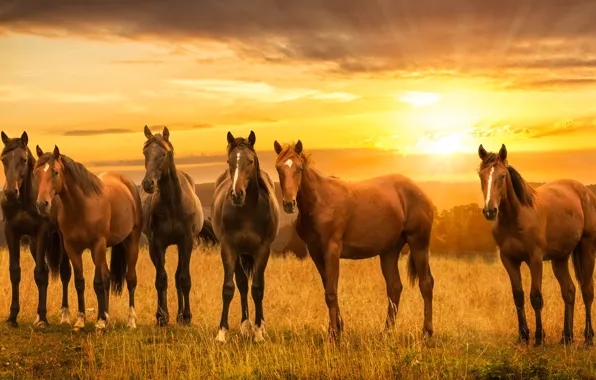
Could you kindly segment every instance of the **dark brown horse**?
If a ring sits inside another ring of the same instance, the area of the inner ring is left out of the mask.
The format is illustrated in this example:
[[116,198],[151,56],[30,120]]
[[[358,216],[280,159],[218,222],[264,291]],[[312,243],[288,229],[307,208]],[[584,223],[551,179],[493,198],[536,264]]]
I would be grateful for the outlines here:
[[402,290],[402,284],[398,268],[398,259],[404,245],[408,244],[411,250],[408,269],[412,283],[418,278],[420,290],[424,300],[424,332],[429,335],[433,334],[432,317],[432,298],[434,282],[429,265],[429,245],[433,219],[432,202],[412,180],[400,175],[388,175],[349,184],[339,179],[325,176],[314,167],[308,156],[304,154],[300,139],[296,144],[283,147],[275,140],[274,147],[277,154],[276,165],[282,190],[283,208],[286,213],[294,213],[297,207],[299,212],[296,228],[301,239],[307,244],[308,250],[321,276],[325,292],[325,297],[329,312],[331,338],[338,339],[343,326],[338,304],[337,291],[340,259],[362,259],[380,256],[381,267],[386,283],[389,302],[386,329],[394,325]]
[[[83,273],[82,254],[85,249],[90,249],[95,267],[94,289],[98,300],[98,319],[96,325],[97,330],[104,330],[107,326],[109,306],[110,273],[113,293],[121,294],[125,276],[129,294],[129,307],[128,328],[136,328],[136,314],[134,308],[134,294],[137,283],[136,272],[136,264],[138,256],[138,245],[142,227],[142,210],[140,198],[135,183],[118,173],[104,173],[98,177],[89,171],[84,166],[61,154],[57,146],[52,153],[45,153],[37,146],[38,160],[34,169],[39,185],[37,200],[37,208],[40,214],[47,215],[53,206],[55,196],[58,195],[57,210],[57,220],[66,253],[73,265],[79,312],[75,326],[75,331],[84,328],[85,321],[84,278]],[[109,270],[106,261],[106,249],[111,246],[111,260]]]
[[586,344],[592,344],[594,333],[591,321],[591,307],[594,296],[593,274],[595,261],[596,227],[596,197],[585,185],[573,180],[558,180],[543,185],[535,190],[530,187],[516,170],[508,164],[506,148],[503,144],[498,154],[487,152],[480,144],[478,153],[481,160],[479,174],[485,201],[483,213],[487,220],[493,221],[493,236],[499,248],[501,260],[510,278],[518,318],[520,342],[529,342],[529,334],[524,307],[524,295],[520,270],[521,263],[525,262],[529,267],[531,275],[530,301],[536,316],[535,345],[542,345],[545,334],[542,325],[541,311],[543,306],[542,287],[543,261],[551,260],[553,271],[560,285],[565,307],[564,322],[561,343],[570,343],[573,339],[573,315],[576,289],[569,272],[568,261],[572,255],[576,277],[581,287],[586,313],[584,337]]
[[28,135],[24,131],[20,138],[10,138],[2,131],[1,136],[4,146],[1,155],[6,180],[4,190],[0,199],[0,203],[5,221],[4,230],[9,251],[9,268],[12,287],[12,300],[7,325],[17,327],[17,316],[20,310],[19,293],[19,285],[21,277],[20,259],[21,237],[25,235],[29,236],[31,253],[35,261],[34,277],[38,290],[38,314],[34,325],[44,329],[48,323],[46,306],[47,300],[48,274],[48,266],[52,275],[56,276],[59,269],[63,288],[63,294],[61,316],[61,323],[69,324],[68,299],[68,286],[71,276],[71,269],[67,255],[63,254],[60,236],[54,218],[41,217],[36,209],[37,188],[33,178],[33,169],[36,161],[28,147]]
[[214,241],[212,228],[208,220],[204,220],[202,205],[195,191],[195,184],[191,177],[186,173],[176,169],[174,158],[174,148],[169,139],[170,134],[168,128],[164,127],[162,134],[152,134],[149,128],[145,126],[144,132],[147,139],[143,148],[146,172],[142,182],[141,197],[143,205],[144,223],[143,230],[149,241],[150,257],[156,269],[155,287],[158,293],[158,306],[156,317],[159,325],[164,326],[170,321],[167,305],[167,274],[165,270],[165,252],[168,246],[177,245],[179,258],[175,277],[178,299],[178,308],[177,319],[179,323],[189,324],[192,318],[189,297],[191,286],[191,279],[189,270],[191,255],[195,239],[202,238],[209,241]]
[[250,328],[248,304],[248,280],[252,277],[251,293],[255,306],[255,322],[254,337],[255,341],[264,341],[264,319],[262,302],[264,294],[264,274],[269,257],[272,243],[276,237],[279,229],[279,207],[274,190],[274,184],[266,172],[262,171],[254,147],[256,140],[255,133],[251,131],[248,139],[235,138],[229,131],[227,137],[228,169],[223,172],[215,182],[215,191],[212,204],[212,218],[214,230],[221,243],[221,254],[224,270],[224,280],[222,292],[223,304],[220,325],[216,341],[225,342],[228,329],[228,317],[229,307],[234,295],[234,276],[240,293],[242,314],[241,323],[241,334],[246,335],[250,334]]

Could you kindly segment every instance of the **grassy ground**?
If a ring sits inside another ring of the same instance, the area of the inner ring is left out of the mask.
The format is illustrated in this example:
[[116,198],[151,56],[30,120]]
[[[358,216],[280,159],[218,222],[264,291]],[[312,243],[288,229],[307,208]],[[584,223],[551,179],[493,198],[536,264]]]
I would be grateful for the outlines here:
[[[146,251],[142,251],[138,266],[137,311],[139,328],[135,331],[126,331],[127,303],[126,289],[122,297],[111,297],[110,314],[114,323],[105,335],[96,335],[93,326],[96,316],[96,301],[92,286],[93,265],[87,252],[85,256],[86,292],[88,325],[85,333],[72,333],[70,328],[58,325],[61,291],[60,281],[50,283],[48,309],[51,326],[45,332],[32,329],[37,303],[37,291],[33,278],[33,262],[28,253],[22,255],[21,310],[18,329],[0,328],[0,378],[176,378],[399,378],[596,378],[596,348],[584,349],[582,336],[584,312],[579,290],[577,295],[575,326],[576,343],[571,348],[558,345],[562,327],[563,303],[549,264],[545,264],[544,297],[544,323],[547,335],[545,347],[537,348],[516,345],[517,323],[508,278],[500,263],[473,262],[433,257],[431,263],[435,279],[434,314],[435,336],[427,340],[421,338],[423,301],[417,287],[404,286],[395,332],[381,336],[387,308],[384,283],[378,260],[342,261],[339,290],[340,304],[345,323],[345,333],[338,347],[326,342],[327,313],[320,279],[312,262],[279,258],[271,259],[266,274],[265,315],[269,337],[265,343],[257,344],[239,337],[239,297],[237,291],[231,309],[231,332],[226,345],[216,344],[215,339],[221,311],[221,288],[223,273],[219,255],[213,251],[195,251],[191,264],[192,286],[191,296],[193,319],[191,327],[180,327],[174,323],[165,329],[154,326],[156,295],[154,287],[155,272]],[[8,275],[8,252],[0,251],[0,318],[6,319],[10,303],[10,283]],[[177,257],[175,248],[168,251],[169,307],[171,312],[176,310],[174,279]],[[72,281],[70,287],[71,318],[74,324],[76,295]],[[400,260],[400,270],[405,284],[405,260]],[[526,300],[528,319],[533,322],[533,311]],[[524,285],[528,288],[528,270],[524,267]]]

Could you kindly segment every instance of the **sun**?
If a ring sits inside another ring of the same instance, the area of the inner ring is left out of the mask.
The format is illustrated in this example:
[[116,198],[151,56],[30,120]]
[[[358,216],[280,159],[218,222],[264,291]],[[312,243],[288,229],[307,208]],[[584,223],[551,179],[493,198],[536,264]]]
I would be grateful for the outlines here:
[[398,100],[402,102],[407,103],[417,108],[421,108],[426,106],[431,105],[437,102],[441,99],[440,95],[436,93],[424,92],[418,92],[410,91],[401,96],[397,97]]
[[451,132],[447,133],[437,133],[421,137],[415,145],[414,149],[420,153],[429,154],[449,155],[457,152],[461,150],[464,137],[461,132]]

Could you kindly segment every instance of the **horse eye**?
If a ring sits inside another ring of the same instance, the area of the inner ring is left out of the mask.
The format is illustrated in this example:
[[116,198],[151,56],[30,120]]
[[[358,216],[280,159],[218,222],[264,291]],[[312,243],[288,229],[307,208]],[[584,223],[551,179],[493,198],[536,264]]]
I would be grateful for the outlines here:
[[301,173],[303,169],[304,168],[299,167],[296,167],[296,171],[299,173]]
[[21,157],[21,161],[22,163],[26,163],[27,161],[28,160],[24,157]]
[[57,177],[59,173],[57,170],[53,170],[55,171],[52,171],[52,175],[53,177]]

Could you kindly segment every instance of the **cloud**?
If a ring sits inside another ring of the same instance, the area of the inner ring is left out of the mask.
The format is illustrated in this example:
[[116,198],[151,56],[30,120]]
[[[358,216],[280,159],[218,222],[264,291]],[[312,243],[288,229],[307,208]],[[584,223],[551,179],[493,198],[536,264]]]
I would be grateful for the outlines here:
[[0,85],[0,102],[13,102],[33,100],[34,101],[44,101],[62,103],[102,103],[121,102],[127,100],[126,96],[116,93],[95,93],[91,94],[85,93],[60,92],[50,91],[24,86],[6,86]]
[[149,64],[161,64],[165,61],[161,60],[117,60],[110,63],[115,64],[136,65]]
[[[518,67],[520,61],[527,62],[526,68],[549,65],[549,56],[538,57],[540,45],[555,46],[581,57],[595,50],[596,41],[596,2],[580,0],[547,0],[539,1],[497,0],[457,0],[447,1],[425,0],[412,1],[408,0],[308,0],[298,1],[264,0],[248,2],[243,0],[218,1],[173,0],[166,2],[106,2],[102,0],[87,0],[84,7],[70,0],[55,0],[50,3],[33,0],[11,1],[0,8],[0,31],[15,31],[42,34],[62,32],[100,38],[112,37],[174,41],[217,41],[231,47],[239,56],[272,64],[325,63],[329,70],[341,73],[427,70],[448,68],[460,72],[481,68]],[[573,67],[586,69],[595,66],[591,59],[553,63],[560,68]],[[542,58],[541,64],[531,64],[536,58]]]
[[63,133],[64,136],[92,136],[96,135],[117,134],[134,133],[139,132],[131,129],[117,128],[110,128],[106,129],[97,129],[75,130],[70,130]]

